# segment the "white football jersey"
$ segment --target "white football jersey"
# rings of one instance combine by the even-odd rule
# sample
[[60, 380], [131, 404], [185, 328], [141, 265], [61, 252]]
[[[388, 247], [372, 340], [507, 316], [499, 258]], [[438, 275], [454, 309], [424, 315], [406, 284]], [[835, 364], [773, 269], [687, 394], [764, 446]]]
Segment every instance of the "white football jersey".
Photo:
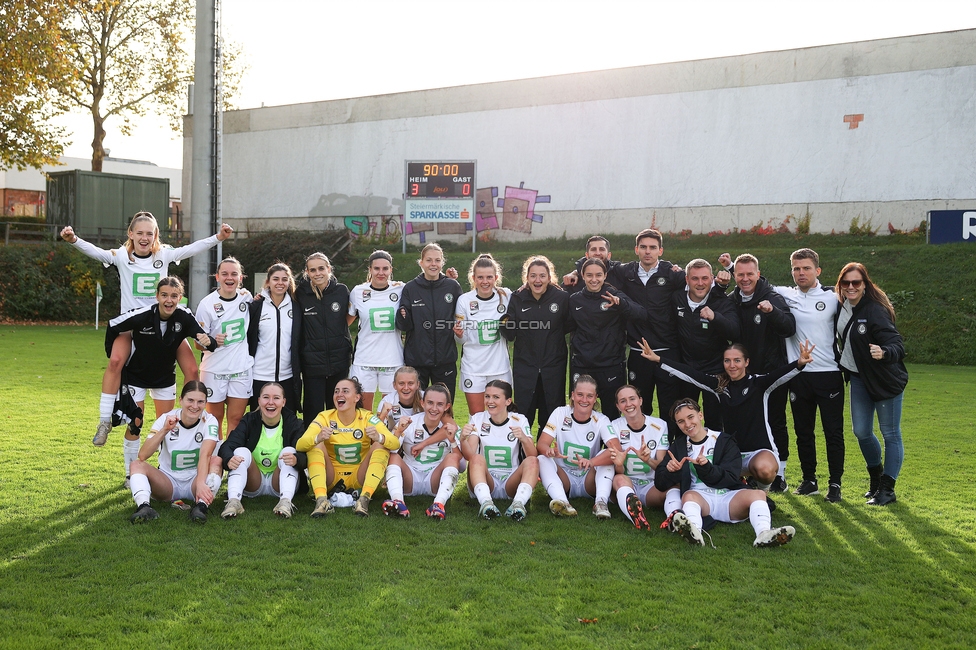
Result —
[[[401, 417], [414, 415], [414, 408], [402, 406], [399, 400], [399, 394], [395, 391], [383, 396], [376, 409], [378, 415], [383, 409], [385, 405], [390, 405], [391, 409], [386, 422], [388, 428], [392, 431], [399, 423]], [[419, 391], [421, 399], [423, 398], [423, 390]]]
[[200, 365], [200, 370], [220, 375], [241, 373], [252, 367], [253, 359], [249, 354], [247, 342], [247, 332], [249, 321], [249, 303], [253, 300], [247, 291], [240, 290], [232, 300], [223, 299], [216, 290], [204, 297], [197, 306], [196, 319], [207, 334], [212, 338], [220, 334], [225, 334], [224, 344], [218, 346], [214, 352], [204, 352]]
[[395, 317], [403, 287], [403, 282], [391, 282], [386, 289], [379, 290], [366, 283], [355, 286], [350, 293], [350, 300], [347, 313], [351, 316], [359, 316], [359, 329], [356, 340], [353, 365], [365, 367], [382, 367], [397, 368], [403, 365], [403, 347], [400, 334], [395, 327]]
[[494, 473], [511, 473], [519, 466], [522, 452], [522, 445], [510, 427], [516, 426], [522, 429], [526, 435], [531, 436], [530, 428], [527, 420], [523, 415], [516, 413], [509, 413], [508, 418], [503, 424], [497, 425], [491, 421], [489, 412], [485, 411], [472, 415], [468, 423], [475, 424], [475, 431], [471, 434], [479, 437], [479, 453], [485, 458], [487, 470]]
[[169, 274], [169, 265], [207, 250], [217, 244], [217, 236], [213, 235], [209, 237], [178, 248], [164, 245], [157, 254], [142, 258], [133, 254], [131, 260], [125, 246], [110, 250], [101, 249], [78, 237], [74, 245], [86, 255], [102, 262], [105, 267], [114, 265], [119, 271], [121, 287], [121, 312], [156, 304], [156, 289], [159, 280]]
[[462, 321], [463, 333], [461, 339], [462, 345], [461, 372], [468, 375], [500, 375], [511, 371], [507, 345], [507, 341], [499, 334], [499, 322], [506, 312], [510, 295], [502, 289], [496, 289], [491, 298], [485, 300], [478, 298], [476, 291], [470, 291], [461, 295], [457, 300], [456, 318]]
[[413, 446], [422, 442], [432, 436], [443, 432], [443, 422], [438, 422], [434, 429], [428, 430], [424, 423], [425, 418], [423, 413], [419, 413], [406, 428], [401, 439], [401, 446], [403, 462], [416, 472], [423, 473], [434, 469], [445, 457], [451, 450], [453, 446], [453, 440], [449, 439], [425, 447], [415, 458], [412, 452]]
[[563, 468], [568, 473], [578, 476], [584, 476], [587, 470], [582, 470], [575, 464], [568, 462], [578, 456], [589, 459], [594, 458], [605, 444], [617, 436], [610, 420], [601, 413], [594, 411], [586, 422], [580, 423], [573, 418], [571, 405], [555, 408], [542, 432], [554, 436], [556, 443], [556, 448], [560, 454], [565, 455], [565, 459], [554, 459], [559, 467]]
[[180, 421], [172, 431], [163, 431], [167, 416], [174, 415], [180, 417], [182, 409], [175, 409], [157, 419], [150, 429], [164, 436], [158, 452], [159, 470], [179, 481], [186, 481], [196, 476], [202, 443], [206, 440], [219, 441], [217, 419], [205, 411], [198, 422], [192, 428], [185, 428]]
[[[706, 429], [706, 438], [701, 442], [697, 444], [690, 444], [690, 448], [686, 450], [685, 455], [692, 459], [697, 458], [704, 448], [705, 455], [711, 463], [714, 459], [714, 449], [720, 432], [709, 430]], [[689, 460], [688, 463], [691, 469], [691, 484], [689, 489], [704, 493], [720, 495], [727, 493], [729, 490], [722, 488], [719, 489], [710, 487], [698, 478], [697, 470], [697, 466]], [[675, 454], [675, 458], [681, 459], [681, 456]]]
[[620, 417], [612, 423], [620, 446], [626, 453], [624, 464], [624, 474], [630, 478], [634, 484], [643, 486], [654, 482], [654, 470], [646, 463], [641, 460], [634, 450], [646, 447], [651, 453], [652, 458], [660, 451], [669, 449], [667, 424], [664, 420], [644, 414], [644, 426], [638, 431], [632, 430], [629, 426], [625, 417]]

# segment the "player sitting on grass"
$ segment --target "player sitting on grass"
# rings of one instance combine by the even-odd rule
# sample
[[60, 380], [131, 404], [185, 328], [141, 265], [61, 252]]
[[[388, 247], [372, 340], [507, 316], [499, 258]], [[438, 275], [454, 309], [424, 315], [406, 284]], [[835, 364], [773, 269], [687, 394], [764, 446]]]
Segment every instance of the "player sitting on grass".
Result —
[[[180, 400], [181, 408], [163, 414], [152, 426], [150, 435], [140, 448], [138, 458], [131, 465], [131, 491], [138, 510], [129, 518], [132, 523], [140, 523], [158, 518], [158, 514], [150, 505], [150, 498], [169, 501], [194, 499], [195, 503], [189, 514], [191, 521], [205, 524], [209, 506], [220, 487], [221, 479], [220, 459], [212, 456], [218, 440], [217, 420], [205, 410], [207, 402], [207, 388], [200, 380], [185, 383]], [[158, 450], [159, 469], [146, 462]]]
[[729, 434], [712, 431], [704, 427], [700, 406], [695, 400], [684, 398], [674, 404], [670, 414], [679, 429], [668, 451], [669, 462], [656, 470], [655, 483], [662, 492], [677, 487], [681, 493], [681, 507], [670, 514], [668, 521], [670, 530], [680, 534], [691, 544], [704, 546], [703, 529], [708, 529], [717, 521], [734, 524], [748, 519], [756, 532], [755, 547], [771, 547], [786, 544], [795, 534], [794, 527], [787, 526], [771, 529], [771, 516], [764, 490], [748, 489], [741, 479], [741, 455], [735, 441]]
[[391, 498], [382, 504], [384, 513], [389, 516], [409, 518], [409, 511], [403, 499], [405, 495], [410, 496], [430, 495], [434, 497], [433, 503], [426, 511], [427, 516], [443, 520], [446, 516], [445, 505], [457, 484], [461, 454], [455, 447], [456, 424], [450, 419], [452, 403], [449, 390], [444, 384], [436, 383], [429, 387], [424, 395], [422, 413], [401, 416], [393, 432], [401, 441], [400, 453], [391, 453], [386, 473], [386, 485]]
[[462, 430], [461, 440], [462, 450], [468, 462], [468, 482], [470, 495], [478, 499], [480, 506], [479, 517], [490, 520], [496, 518], [501, 514], [492, 499], [513, 499], [504, 515], [515, 521], [522, 521], [527, 513], [527, 505], [538, 477], [539, 462], [528, 422], [524, 416], [513, 412], [512, 385], [502, 380], [491, 380], [486, 383], [484, 394], [485, 411], [474, 414]]
[[281, 499], [272, 511], [279, 517], [290, 518], [295, 509], [292, 501], [300, 483], [307, 492], [304, 471], [307, 465], [306, 454], [297, 452], [295, 446], [303, 433], [302, 423], [290, 409], [286, 409], [283, 385], [276, 382], [268, 382], [261, 388], [258, 400], [258, 410], [247, 413], [221, 446], [218, 454], [229, 473], [227, 482], [228, 500], [220, 517], [226, 519], [235, 517], [244, 512], [241, 496], [254, 497], [269, 495]]

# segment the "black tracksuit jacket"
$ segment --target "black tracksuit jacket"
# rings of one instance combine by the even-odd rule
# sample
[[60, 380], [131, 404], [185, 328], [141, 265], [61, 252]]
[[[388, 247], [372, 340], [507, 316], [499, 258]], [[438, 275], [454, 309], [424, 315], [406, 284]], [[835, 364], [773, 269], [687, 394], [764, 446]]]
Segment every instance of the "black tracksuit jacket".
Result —
[[404, 364], [415, 367], [431, 367], [457, 363], [458, 356], [456, 340], [452, 329], [457, 311], [457, 300], [463, 292], [458, 282], [442, 274], [437, 280], [428, 281], [422, 273], [403, 286], [395, 321], [397, 329], [405, 333], [404, 352]]
[[[682, 361], [694, 369], [711, 374], [720, 374], [723, 370], [723, 353], [730, 341], [737, 341], [740, 334], [737, 310], [722, 288], [715, 285], [707, 296], [705, 303], [693, 310], [689, 307], [687, 291], [677, 291], [672, 296], [672, 308], [677, 329]], [[714, 313], [714, 319], [709, 321], [700, 316], [701, 311], [707, 305]]]
[[[572, 333], [571, 348], [571, 364], [575, 372], [579, 369], [590, 369], [613, 368], [626, 361], [626, 324], [631, 321], [642, 321], [648, 317], [644, 308], [632, 301], [621, 291], [606, 283], [596, 293], [584, 289], [569, 296], [567, 328]], [[602, 294], [609, 293], [620, 298], [620, 304], [609, 306]]]
[[292, 366], [297, 392], [301, 394], [300, 377], [327, 377], [347, 372], [351, 363], [352, 343], [346, 319], [349, 302], [349, 289], [333, 277], [322, 293], [322, 298], [317, 298], [308, 280], [302, 280], [296, 289], [293, 299], [292, 346]]
[[631, 300], [644, 309], [646, 316], [642, 318], [628, 318], [627, 327], [627, 345], [639, 350], [642, 337], [655, 350], [665, 350], [664, 358], [678, 358], [679, 341], [675, 317], [672, 305], [674, 294], [683, 292], [686, 285], [684, 270], [675, 270], [671, 262], [659, 259], [658, 270], [645, 284], [639, 279], [638, 272], [640, 264], [637, 260], [616, 266], [609, 271], [607, 282], [626, 294]]
[[566, 328], [570, 297], [567, 292], [551, 284], [537, 301], [528, 287], [523, 287], [513, 292], [509, 301], [507, 313], [501, 325], [501, 334], [509, 341], [513, 341], [513, 378], [516, 385], [530, 387], [533, 391], [541, 374], [543, 386], [559, 385], [564, 395], [567, 365]]
[[[759, 277], [753, 297], [748, 301], [743, 303], [740, 291], [737, 286], [729, 297], [736, 306], [739, 318], [740, 334], [737, 342], [742, 343], [748, 351], [750, 359], [750, 371], [758, 373], [769, 372], [786, 364], [788, 360], [785, 339], [794, 335], [796, 331], [795, 318], [790, 312], [784, 298], [777, 293], [764, 277]], [[757, 305], [766, 299], [773, 305], [773, 310], [767, 314], [759, 311]]]
[[[860, 378], [863, 382], [868, 393], [875, 402], [895, 397], [903, 392], [908, 382], [908, 373], [903, 361], [906, 354], [902, 337], [895, 327], [886, 309], [879, 303], [862, 298], [853, 309], [849, 331], [850, 346]], [[872, 359], [869, 347], [872, 343], [884, 348], [884, 358], [880, 360]], [[835, 326], [840, 313], [840, 308], [835, 318]], [[845, 342], [838, 339], [838, 345], [842, 346]], [[838, 331], [838, 338], [844, 333]]]

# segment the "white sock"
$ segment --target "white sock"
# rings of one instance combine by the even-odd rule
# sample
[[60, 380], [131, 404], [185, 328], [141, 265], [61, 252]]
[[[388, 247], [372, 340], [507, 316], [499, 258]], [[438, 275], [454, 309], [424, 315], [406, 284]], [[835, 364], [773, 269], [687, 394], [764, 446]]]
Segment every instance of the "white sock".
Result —
[[779, 467], [778, 476], [785, 479], [785, 474], [787, 465], [787, 461], [783, 460], [779, 460]]
[[675, 487], [668, 490], [665, 494], [665, 498], [664, 509], [667, 516], [670, 516], [672, 513], [681, 508], [681, 501], [680, 488]]
[[771, 485], [770, 483], [762, 483], [757, 480], [756, 483], [757, 487], [765, 492], [769, 492]]
[[233, 456], [241, 456], [244, 460], [240, 463], [236, 469], [230, 470], [227, 481], [227, 496], [228, 500], [234, 499], [241, 500], [247, 479], [247, 471], [252, 462], [252, 456], [250, 450], [244, 447], [235, 449]]
[[491, 493], [486, 483], [479, 483], [473, 487], [475, 495], [478, 500], [480, 505], [483, 505], [491, 500]]
[[124, 468], [126, 477], [130, 477], [130, 464], [137, 459], [140, 446], [140, 440], [130, 440], [126, 438], [123, 438], [123, 446]]
[[130, 489], [133, 499], [137, 506], [141, 506], [142, 504], [149, 503], [151, 495], [151, 488], [148, 477], [142, 474], [135, 474], [130, 477]]
[[631, 494], [636, 494], [633, 488], [625, 485], [619, 488], [616, 492], [616, 501], [619, 508], [629, 521], [634, 522], [628, 511], [626, 504], [627, 497]]
[[[279, 457], [278, 463], [279, 473], [279, 493], [284, 499], [292, 500], [296, 492], [299, 478], [298, 470], [294, 467], [288, 465]], [[294, 447], [284, 447], [281, 453], [289, 453], [293, 454], [297, 453]]]
[[683, 509], [690, 522], [700, 529], [702, 525], [702, 519], [701, 508], [699, 504], [692, 501], [690, 501], [683, 504]]
[[528, 503], [532, 495], [533, 487], [527, 483], [521, 482], [518, 486], [513, 501], [520, 501], [524, 504]]
[[392, 500], [397, 500], [402, 501], [404, 497], [403, 486], [402, 470], [400, 466], [391, 463], [387, 467], [385, 477], [388, 492]]
[[539, 465], [540, 477], [545, 488], [551, 499], [568, 502], [567, 496], [554, 461], [550, 458], [546, 457], [539, 457]]
[[111, 420], [112, 413], [117, 394], [100, 393], [99, 410], [99, 416], [101, 420]]
[[771, 513], [765, 500], [754, 501], [750, 506], [749, 515], [749, 519], [757, 536], [762, 532], [771, 529]]
[[609, 500], [612, 488], [612, 482], [614, 474], [614, 468], [611, 464], [606, 466], [599, 466], [595, 468], [595, 489], [596, 493], [595, 500], [598, 501], [608, 502]]
[[222, 474], [218, 474], [212, 472], [207, 475], [205, 482], [207, 486], [215, 497], [219, 491], [221, 486], [222, 480]]
[[445, 467], [442, 472], [437, 492], [434, 498], [434, 503], [446, 504], [452, 495], [458, 480], [458, 469], [453, 467]]

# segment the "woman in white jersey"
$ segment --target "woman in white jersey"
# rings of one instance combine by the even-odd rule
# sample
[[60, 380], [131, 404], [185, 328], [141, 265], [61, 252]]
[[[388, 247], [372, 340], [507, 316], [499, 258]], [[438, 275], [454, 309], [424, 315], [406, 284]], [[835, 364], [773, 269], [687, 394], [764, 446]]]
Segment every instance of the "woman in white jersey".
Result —
[[601, 413], [594, 411], [597, 400], [597, 381], [589, 375], [581, 375], [577, 379], [570, 396], [571, 404], [554, 409], [539, 436], [537, 444], [541, 480], [551, 499], [549, 509], [556, 516], [576, 516], [577, 512], [567, 499], [577, 497], [595, 498], [593, 513], [600, 519], [610, 519], [608, 503], [612, 485], [613, 465], [594, 465], [594, 461], [604, 445], [618, 452], [622, 451], [610, 420]]
[[512, 383], [512, 374], [506, 339], [500, 336], [499, 324], [506, 313], [510, 293], [501, 287], [502, 277], [501, 268], [490, 254], [482, 254], [472, 263], [467, 277], [472, 290], [461, 295], [456, 304], [457, 308], [455, 328], [455, 335], [462, 344], [462, 354], [460, 368], [461, 385], [467, 402], [469, 414], [484, 412], [484, 395], [485, 387], [489, 381], [496, 379]]
[[[230, 236], [234, 230], [226, 224], [222, 224], [219, 232], [211, 237], [177, 248], [161, 245], [157, 221], [150, 212], [139, 212], [133, 217], [128, 228], [128, 238], [125, 244], [117, 249], [107, 250], [99, 248], [76, 236], [71, 225], [61, 230], [61, 237], [86, 255], [103, 263], [105, 267], [115, 265], [120, 277], [121, 313], [154, 304], [157, 282], [168, 274], [169, 265], [207, 250]], [[131, 353], [132, 335], [125, 334], [118, 337], [113, 345], [108, 366], [103, 376], [99, 410], [99, 423], [93, 441], [94, 446], [103, 446], [112, 428], [111, 413], [120, 386], [122, 370]], [[184, 344], [178, 351], [177, 358], [186, 380], [197, 379], [197, 363], [189, 344]]]
[[251, 411], [258, 410], [258, 399], [263, 385], [269, 381], [281, 384], [288, 409], [294, 411], [298, 408], [299, 402], [293, 376], [292, 361], [293, 296], [295, 289], [295, 281], [290, 267], [286, 264], [278, 262], [268, 268], [265, 282], [259, 298], [255, 298], [250, 307], [250, 321], [247, 335], [249, 352], [253, 358], [252, 375], [252, 394], [249, 404]]
[[350, 293], [347, 317], [348, 326], [359, 318], [359, 329], [354, 349], [353, 363], [349, 371], [350, 376], [358, 379], [364, 388], [363, 401], [364, 408], [372, 411], [374, 395], [377, 389], [384, 395], [393, 392], [393, 378], [395, 370], [403, 365], [403, 348], [400, 335], [395, 326], [395, 316], [403, 286], [403, 282], [391, 282], [393, 270], [391, 254], [379, 249], [369, 256], [366, 282], [355, 286]]
[[393, 392], [383, 396], [377, 408], [378, 418], [385, 423], [391, 431], [398, 425], [400, 419], [405, 416], [411, 416], [423, 410], [423, 391], [420, 387], [420, 378], [417, 370], [409, 366], [402, 366], [395, 371], [393, 378]]
[[666, 495], [654, 487], [654, 471], [665, 457], [669, 446], [667, 424], [664, 420], [644, 414], [642, 410], [642, 398], [637, 387], [627, 384], [616, 390], [617, 408], [623, 415], [612, 423], [622, 452], [609, 449], [609, 456], [614, 466], [613, 488], [616, 496], [616, 502], [622, 513], [640, 530], [649, 530], [650, 526], [643, 512], [644, 507], [662, 508]]
[[222, 444], [218, 453], [224, 468], [229, 471], [227, 486], [228, 501], [220, 517], [226, 519], [236, 517], [244, 512], [241, 497], [275, 496], [280, 500], [273, 510], [278, 517], [291, 518], [295, 508], [292, 502], [296, 492], [302, 486], [307, 490], [304, 471], [307, 467], [307, 455], [296, 451], [295, 446], [304, 432], [302, 423], [291, 410], [285, 408], [286, 402], [282, 386], [276, 382], [267, 382], [259, 389], [259, 409], [243, 416], [236, 428], [229, 433], [226, 443]]
[[385, 515], [397, 517], [409, 517], [409, 511], [404, 501], [405, 496], [434, 496], [433, 504], [426, 510], [426, 516], [442, 520], [446, 517], [445, 504], [452, 494], [457, 482], [461, 455], [455, 446], [457, 427], [453, 420], [446, 417], [451, 415], [450, 391], [444, 384], [436, 383], [428, 387], [423, 399], [423, 410], [412, 416], [401, 416], [393, 432], [401, 441], [400, 453], [391, 453], [385, 476], [387, 488], [391, 498], [382, 504]]
[[219, 434], [226, 411], [228, 432], [236, 428], [245, 411], [252, 392], [251, 369], [253, 360], [249, 353], [247, 342], [247, 332], [250, 318], [249, 307], [252, 299], [249, 293], [240, 287], [244, 277], [240, 263], [234, 257], [227, 257], [218, 264], [215, 276], [218, 286], [217, 290], [204, 297], [197, 306], [196, 317], [202, 328], [217, 341], [219, 347], [213, 352], [205, 352], [200, 365], [201, 380], [208, 386], [208, 412], [217, 419]]
[[501, 513], [494, 503], [494, 499], [513, 499], [504, 515], [517, 523], [527, 516], [527, 505], [539, 476], [538, 451], [535, 446], [528, 421], [524, 416], [513, 412], [512, 385], [502, 380], [489, 380], [484, 391], [485, 411], [474, 414], [462, 430], [461, 441], [463, 451], [469, 463], [468, 474], [469, 493], [479, 501], [479, 517], [490, 520], [499, 517]]
[[[158, 518], [158, 513], [150, 506], [150, 498], [167, 501], [194, 500], [194, 505], [188, 514], [192, 522], [205, 523], [209, 506], [220, 487], [221, 477], [220, 459], [212, 455], [218, 440], [217, 421], [205, 411], [207, 402], [207, 388], [201, 381], [189, 381], [184, 385], [180, 399], [180, 408], [161, 415], [152, 426], [150, 434], [140, 450], [138, 459], [131, 464], [131, 492], [138, 509], [130, 518], [131, 523], [141, 523]], [[147, 462], [158, 451], [159, 468], [154, 467]]]

